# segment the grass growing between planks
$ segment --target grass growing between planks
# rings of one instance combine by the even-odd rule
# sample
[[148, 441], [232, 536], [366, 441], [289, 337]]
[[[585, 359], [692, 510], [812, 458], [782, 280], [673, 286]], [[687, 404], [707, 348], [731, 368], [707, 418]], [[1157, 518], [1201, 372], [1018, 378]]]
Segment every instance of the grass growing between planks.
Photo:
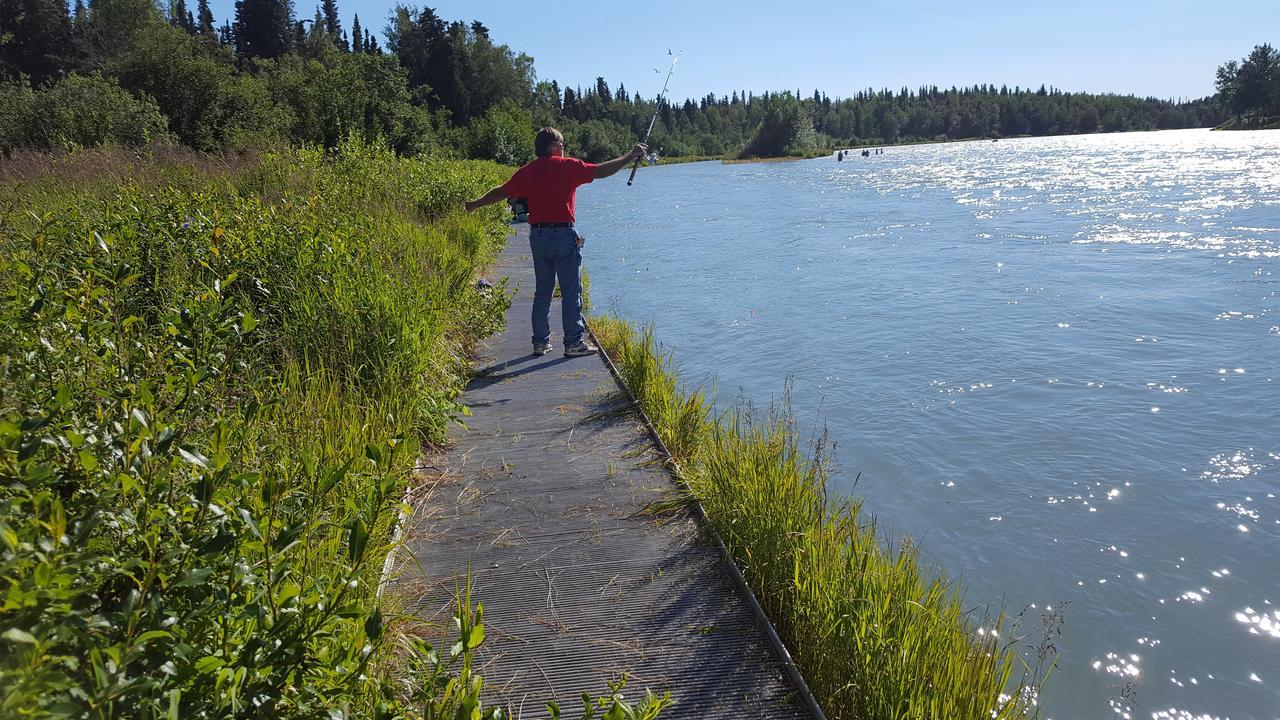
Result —
[[704, 509], [791, 652], [827, 717], [863, 720], [934, 718], [985, 720], [1038, 716], [1035, 699], [1050, 670], [1044, 663], [1053, 652], [1047, 643], [1041, 645], [1040, 664], [1028, 668], [1018, 654], [1012, 624], [1003, 617], [975, 619], [965, 610], [958, 584], [923, 573], [912, 545], [889, 546], [862, 513], [860, 503], [826, 496], [826, 446], [821, 438], [810, 453], [803, 448], [792, 417], [776, 409], [762, 416], [741, 409], [716, 418], [702, 393], [682, 389], [668, 357], [656, 345], [651, 327], [639, 332], [614, 317], [594, 317], [590, 327], [671, 453], [675, 472]]
[[0, 716], [7, 718], [433, 717], [476, 705], [480, 684], [472, 677], [459, 686], [455, 669], [484, 636], [464, 623], [452, 649], [404, 641], [430, 689], [383, 671], [391, 662], [393, 611], [376, 591], [394, 520], [422, 442], [437, 442], [457, 415], [469, 344], [501, 327], [508, 299], [502, 291], [476, 289], [475, 274], [495, 254], [507, 232], [497, 215], [467, 216], [453, 209], [510, 172], [488, 163], [399, 160], [385, 152], [349, 145], [330, 157], [304, 149], [226, 162], [192, 157], [152, 158], [109, 150], [0, 168], [0, 660]]

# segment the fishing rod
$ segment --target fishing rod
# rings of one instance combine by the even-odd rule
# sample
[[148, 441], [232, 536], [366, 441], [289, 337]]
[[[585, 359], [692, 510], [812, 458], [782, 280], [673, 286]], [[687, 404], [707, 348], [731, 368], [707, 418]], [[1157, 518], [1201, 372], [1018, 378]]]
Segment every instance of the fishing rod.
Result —
[[[668, 88], [669, 81], [674, 71], [675, 66], [679, 59], [679, 54], [674, 55], [672, 63], [661, 91], [656, 105], [655, 110], [641, 144], [647, 144], [660, 110], [663, 99]], [[631, 186], [642, 158], [637, 158], [631, 170], [627, 185]], [[669, 49], [667, 54], [672, 55], [671, 50]], [[660, 72], [660, 70], [655, 69], [655, 72]]]

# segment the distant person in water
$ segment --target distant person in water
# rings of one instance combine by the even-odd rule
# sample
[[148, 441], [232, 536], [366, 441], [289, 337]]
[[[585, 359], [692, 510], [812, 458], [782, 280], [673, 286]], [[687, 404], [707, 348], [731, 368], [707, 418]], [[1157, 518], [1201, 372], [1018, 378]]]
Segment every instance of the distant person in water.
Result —
[[527, 198], [530, 228], [530, 245], [534, 266], [536, 284], [532, 312], [532, 333], [533, 355], [543, 356], [550, 351], [550, 311], [553, 292], [558, 280], [562, 296], [562, 324], [565, 357], [578, 357], [594, 354], [598, 350], [584, 339], [585, 323], [581, 311], [580, 275], [582, 239], [574, 229], [576, 187], [613, 175], [633, 161], [645, 156], [648, 146], [637, 143], [627, 154], [603, 163], [595, 164], [566, 156], [563, 136], [556, 128], [547, 127], [538, 131], [534, 140], [536, 159], [517, 170], [508, 182], [493, 188], [480, 198], [464, 203], [468, 212], [513, 196]]

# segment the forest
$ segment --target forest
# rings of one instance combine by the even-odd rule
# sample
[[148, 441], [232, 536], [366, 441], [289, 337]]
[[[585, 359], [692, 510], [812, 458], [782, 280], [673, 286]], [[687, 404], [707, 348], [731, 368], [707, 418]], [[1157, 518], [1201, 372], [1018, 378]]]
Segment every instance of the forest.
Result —
[[[447, 20], [430, 7], [397, 6], [389, 18], [355, 18], [344, 28], [336, 0], [323, 0], [312, 18], [299, 18], [290, 0], [238, 0], [233, 17], [217, 23], [206, 0], [191, 8], [179, 0], [162, 7], [150, 0], [43, 0], [6, 0], [0, 6], [0, 150], [178, 143], [203, 151], [237, 150], [282, 143], [335, 147], [346, 138], [382, 143], [406, 157], [427, 154], [519, 164], [531, 157], [529, 131], [548, 124], [562, 128], [575, 155], [598, 161], [621, 154], [643, 133], [656, 109], [658, 120], [651, 143], [664, 157], [736, 157], [804, 156], [850, 146], [967, 139], [1213, 127], [1228, 121], [1252, 127], [1277, 109], [1277, 53], [1266, 44], [1218, 69], [1215, 96], [1178, 100], [1005, 86], [869, 88], [842, 99], [818, 90], [740, 91], [661, 101], [601, 76], [589, 87], [569, 87], [537, 76], [532, 56], [494, 41], [482, 21]], [[370, 28], [385, 22], [382, 44]]]

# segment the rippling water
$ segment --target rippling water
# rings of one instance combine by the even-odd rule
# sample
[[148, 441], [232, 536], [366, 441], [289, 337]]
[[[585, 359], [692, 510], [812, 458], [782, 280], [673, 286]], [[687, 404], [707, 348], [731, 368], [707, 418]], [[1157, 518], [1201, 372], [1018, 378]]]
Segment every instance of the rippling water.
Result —
[[1225, 133], [1178, 131], [897, 147], [868, 158], [727, 166], [713, 163], [645, 169], [630, 188], [616, 178], [581, 188], [578, 205], [595, 303], [633, 321], [651, 321], [688, 378], [713, 383], [724, 401], [744, 397], [765, 405], [793, 381], [795, 412], [810, 426], [826, 425], [838, 443], [835, 489], [859, 494], [890, 535], [916, 537], [930, 562], [964, 578], [973, 605], [1002, 601], [1015, 612], [1026, 606], [1032, 626], [1046, 607], [1066, 610], [1059, 665], [1043, 698], [1047, 717], [1280, 718], [1280, 248], [1280, 131]]

